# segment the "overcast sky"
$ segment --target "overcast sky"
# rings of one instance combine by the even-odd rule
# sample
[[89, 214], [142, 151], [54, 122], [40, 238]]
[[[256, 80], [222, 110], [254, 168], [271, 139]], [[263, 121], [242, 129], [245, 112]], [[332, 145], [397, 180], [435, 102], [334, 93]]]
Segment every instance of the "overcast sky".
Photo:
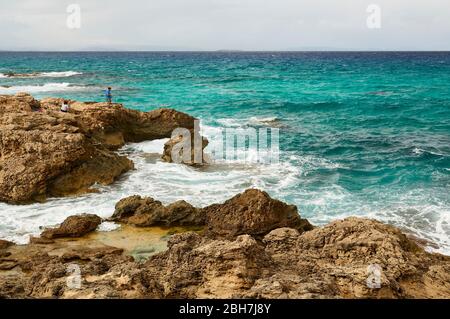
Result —
[[[222, 50], [309, 50], [313, 49], [396, 50], [450, 50], [450, 0], [252, 0], [70, 0], [0, 0], [0, 50]], [[370, 3], [378, 4], [381, 9], [381, 29], [368, 29], [366, 22], [369, 13], [365, 12]], [[79, 4], [81, 9], [81, 29], [69, 29], [66, 24], [68, 15], [67, 6], [73, 3]]]

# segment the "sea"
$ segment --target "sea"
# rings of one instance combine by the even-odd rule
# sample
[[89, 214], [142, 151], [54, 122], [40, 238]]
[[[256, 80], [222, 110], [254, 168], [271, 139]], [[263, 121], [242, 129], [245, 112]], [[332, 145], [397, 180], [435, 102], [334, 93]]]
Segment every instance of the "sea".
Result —
[[[56, 97], [85, 101], [104, 101], [104, 89], [111, 85], [114, 102], [122, 103], [126, 108], [148, 111], [163, 107], [186, 112], [200, 119], [202, 134], [212, 140], [218, 131], [228, 128], [257, 129], [276, 128], [279, 132], [279, 161], [266, 163], [218, 161], [206, 167], [196, 167], [162, 162], [160, 158], [165, 140], [127, 144], [119, 151], [134, 160], [136, 169], [127, 173], [110, 186], [97, 185], [99, 192], [64, 198], [52, 198], [45, 202], [27, 205], [11, 205], [0, 202], [0, 238], [26, 243], [30, 235], [39, 234], [41, 226], [55, 225], [71, 214], [94, 213], [104, 217], [112, 216], [116, 202], [124, 197], [136, 194], [152, 197], [166, 203], [183, 199], [198, 207], [221, 202], [249, 188], [258, 188], [266, 191], [273, 197], [297, 206], [300, 214], [317, 226], [350, 216], [374, 218], [396, 226], [429, 242], [428, 250], [450, 255], [450, 52], [60, 52], [0, 52], [0, 94], [31, 93], [35, 98]], [[117, 228], [116, 224], [104, 223], [100, 228], [105, 231]]]

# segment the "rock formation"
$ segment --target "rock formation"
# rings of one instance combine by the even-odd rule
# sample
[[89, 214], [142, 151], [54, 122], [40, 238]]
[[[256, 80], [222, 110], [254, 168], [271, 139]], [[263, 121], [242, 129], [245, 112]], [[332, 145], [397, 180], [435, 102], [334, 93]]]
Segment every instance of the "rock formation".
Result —
[[210, 237], [216, 237], [233, 238], [242, 234], [247, 234], [258, 237], [263, 236], [275, 228], [290, 227], [301, 232], [313, 229], [311, 225], [307, 220], [300, 218], [296, 207], [271, 198], [267, 193], [256, 189], [250, 189], [237, 195], [224, 203], [211, 205], [204, 208], [196, 208], [184, 201], [178, 201], [166, 206], [160, 202], [148, 197], [143, 198], [137, 195], [124, 198], [117, 203], [111, 220], [138, 226], [200, 226], [207, 225], [206, 234]]
[[204, 224], [204, 217], [200, 209], [196, 208], [184, 201], [178, 201], [167, 206], [165, 206], [160, 202], [148, 197], [142, 198], [139, 196], [131, 196], [121, 200], [116, 204], [114, 213], [110, 220], [118, 221], [140, 227], [151, 226], [199, 226]]
[[[207, 146], [209, 142], [205, 137], [198, 136], [197, 140], [200, 146], [197, 150], [195, 139], [195, 133], [191, 130], [190, 137], [190, 145], [188, 149], [190, 149], [189, 154], [185, 155], [188, 150], [181, 146], [184, 141], [184, 137], [181, 135], [172, 138], [165, 143], [162, 158], [165, 161], [171, 163], [175, 162], [179, 164], [184, 164], [192, 166], [198, 166], [209, 163], [210, 160], [207, 154], [205, 154], [204, 150]], [[175, 153], [177, 158], [177, 159], [172, 158]], [[196, 151], [198, 153], [196, 156]], [[187, 139], [189, 140], [189, 136]]]
[[[136, 262], [119, 247], [111, 247], [98, 242], [82, 242], [79, 246], [56, 239], [54, 243], [19, 246], [6, 244], [0, 257], [0, 297], [13, 298], [43, 297], [72, 298], [320, 298], [450, 298], [450, 256], [429, 253], [396, 228], [371, 219], [349, 218], [333, 222], [323, 227], [311, 227], [307, 221], [295, 218], [296, 208], [270, 198], [266, 193], [256, 190], [249, 190], [223, 203], [196, 210], [184, 202], [176, 209], [171, 209], [150, 198], [131, 197], [118, 202], [115, 215], [117, 219], [125, 221], [141, 213], [148, 216], [144, 220], [168, 221], [187, 218], [190, 211], [196, 217], [200, 210], [205, 216], [205, 232], [184, 232], [170, 237], [166, 250], [150, 257], [143, 263]], [[82, 278], [80, 288], [67, 286], [68, 266], [79, 266]], [[174, 219], [166, 214], [178, 215]]]
[[306, 219], [301, 219], [296, 206], [287, 204], [272, 198], [265, 192], [255, 189], [250, 189], [233, 197], [222, 204], [214, 204], [204, 208], [203, 211], [207, 219], [207, 233], [213, 237], [221, 237], [232, 238], [241, 235], [246, 234], [254, 236], [263, 236], [275, 228], [286, 227], [290, 227], [296, 229], [301, 232], [313, 229], [311, 225]]
[[64, 220], [62, 224], [59, 227], [47, 229], [41, 233], [41, 237], [47, 239], [52, 239], [64, 237], [80, 237], [86, 234], [95, 230], [101, 223], [101, 218], [96, 215], [90, 214], [83, 214], [81, 215], [77, 215], [71, 216]]
[[113, 182], [122, 174], [133, 168], [133, 164], [129, 159], [114, 152], [126, 142], [135, 142], [170, 137], [173, 130], [179, 127], [194, 128], [194, 118], [186, 114], [169, 109], [160, 109], [148, 112], [143, 112], [127, 109], [119, 104], [70, 102], [70, 113], [59, 112], [62, 99], [51, 98], [40, 101], [25, 93], [20, 93], [13, 96], [4, 95], [0, 96], [0, 201], [12, 203], [24, 203], [43, 200], [52, 196], [64, 196], [92, 191], [91, 186], [96, 183], [105, 185]]

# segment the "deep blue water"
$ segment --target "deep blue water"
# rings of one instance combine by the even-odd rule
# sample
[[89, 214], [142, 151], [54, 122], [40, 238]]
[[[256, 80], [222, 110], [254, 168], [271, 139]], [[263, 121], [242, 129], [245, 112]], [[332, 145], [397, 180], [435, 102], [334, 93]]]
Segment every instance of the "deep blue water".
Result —
[[[87, 101], [103, 99], [102, 90], [107, 86], [113, 86], [114, 99], [127, 107], [146, 111], [161, 107], [169, 107], [187, 112], [201, 119], [206, 133], [218, 127], [252, 127], [277, 126], [280, 130], [281, 163], [270, 167], [254, 167], [250, 169], [218, 167], [208, 172], [177, 170], [159, 163], [148, 164], [146, 182], [159, 187], [139, 186], [139, 181], [120, 193], [153, 192], [147, 195], [171, 201], [170, 192], [160, 191], [165, 187], [172, 188], [172, 193], [198, 204], [211, 203], [253, 186], [265, 189], [273, 196], [297, 205], [302, 215], [319, 224], [349, 215], [370, 216], [393, 223], [438, 243], [446, 253], [450, 249], [450, 53], [390, 53], [386, 52], [348, 53], [341, 52], [315, 53], [272, 52], [262, 53], [184, 53], [180, 52], [92, 53], [4, 53], [0, 54], [0, 73], [66, 72], [73, 71], [81, 73], [66, 77], [45, 76], [0, 78], [0, 94], [10, 94], [20, 91], [28, 91], [36, 97], [57, 96]], [[159, 184], [166, 178], [167, 185]]]

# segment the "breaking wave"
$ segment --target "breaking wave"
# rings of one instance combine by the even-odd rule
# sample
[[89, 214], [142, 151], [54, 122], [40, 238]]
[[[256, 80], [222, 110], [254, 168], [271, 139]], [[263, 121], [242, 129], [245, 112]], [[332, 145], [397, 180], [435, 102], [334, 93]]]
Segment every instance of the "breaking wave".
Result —
[[7, 86], [0, 86], [0, 94], [14, 94], [20, 92], [34, 93], [49, 92], [72, 91], [91, 90], [95, 88], [83, 86], [73, 85], [69, 83], [47, 83], [42, 85], [29, 85]]
[[54, 71], [50, 72], [43, 72], [21, 73], [13, 73], [15, 72], [0, 73], [0, 78], [38, 78], [45, 77], [56, 78], [69, 77], [83, 74], [82, 72], [72, 71]]

